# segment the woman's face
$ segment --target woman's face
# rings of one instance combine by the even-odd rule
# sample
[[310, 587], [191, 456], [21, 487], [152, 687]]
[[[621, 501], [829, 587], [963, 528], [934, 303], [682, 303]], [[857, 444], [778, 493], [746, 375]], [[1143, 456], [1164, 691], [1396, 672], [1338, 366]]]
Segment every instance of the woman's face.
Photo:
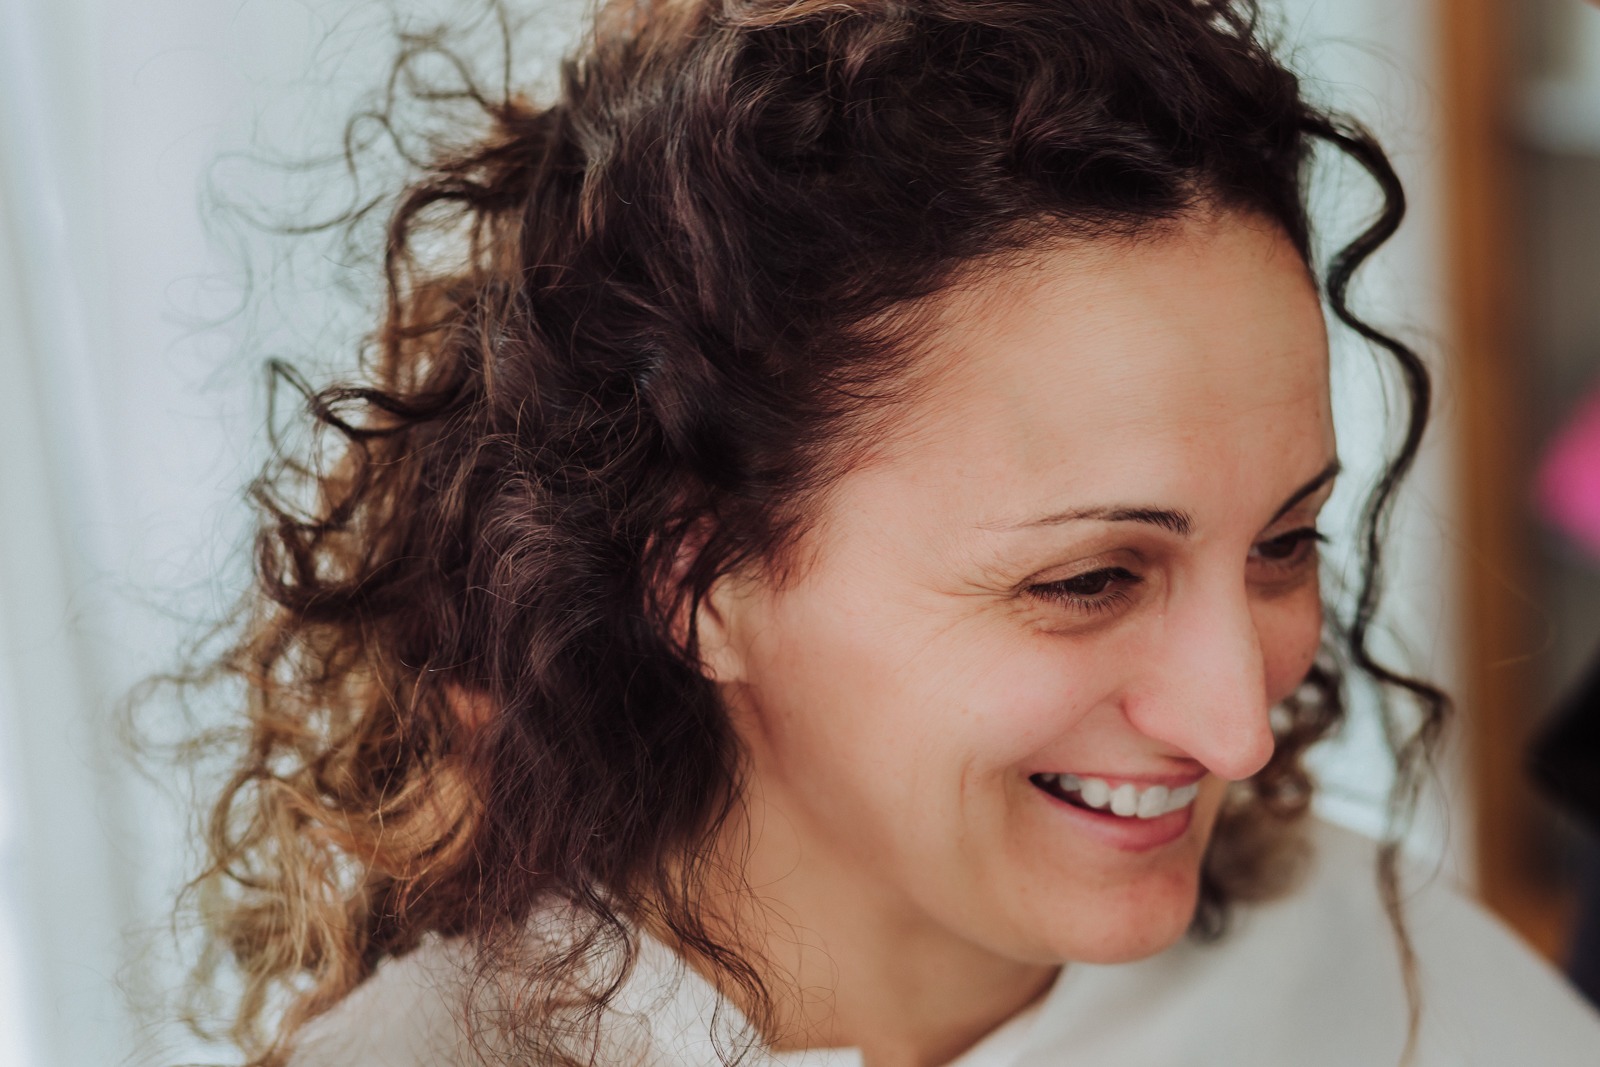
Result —
[[1154, 953], [1182, 936], [1196, 905], [1199, 868], [1227, 783], [1257, 773], [1274, 750], [1268, 710], [1301, 683], [1317, 649], [1321, 622], [1314, 521], [1330, 490], [1335, 456], [1324, 323], [1315, 290], [1291, 244], [1275, 227], [1248, 217], [1195, 220], [1137, 242], [1070, 243], [988, 276], [943, 301], [927, 347], [930, 384], [872, 462], [841, 481], [808, 548], [809, 571], [780, 592], [759, 581], [723, 582], [700, 618], [708, 660], [749, 756], [750, 802], [756, 813], [755, 881], [783, 896], [782, 879], [805, 882], [804, 898], [889, 915], [909, 933], [937, 932], [1018, 962], [1123, 961]]

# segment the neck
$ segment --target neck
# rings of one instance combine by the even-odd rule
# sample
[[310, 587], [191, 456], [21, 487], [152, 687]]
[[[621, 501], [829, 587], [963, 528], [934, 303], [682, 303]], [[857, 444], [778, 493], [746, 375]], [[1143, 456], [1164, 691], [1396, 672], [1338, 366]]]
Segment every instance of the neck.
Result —
[[[729, 869], [740, 870], [749, 889], [726, 887], [707, 898], [735, 903], [711, 917], [720, 937], [732, 942], [760, 972], [772, 996], [772, 1016], [762, 1035], [774, 1050], [859, 1047], [867, 1067], [942, 1067], [1046, 992], [1059, 969], [1056, 965], [1017, 961], [966, 940], [920, 911], [914, 903], [863, 873], [861, 864], [818, 847], [816, 835], [796, 833], [793, 821], [767, 813], [761, 819], [739, 818], [722, 840], [740, 842]], [[736, 988], [727, 988], [702, 962], [691, 959], [749, 1018], [758, 1018]]]

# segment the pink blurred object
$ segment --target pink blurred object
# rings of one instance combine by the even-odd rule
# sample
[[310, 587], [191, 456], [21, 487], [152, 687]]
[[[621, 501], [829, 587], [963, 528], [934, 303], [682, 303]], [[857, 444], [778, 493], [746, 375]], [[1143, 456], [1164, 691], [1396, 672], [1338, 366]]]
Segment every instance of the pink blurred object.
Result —
[[1558, 435], [1541, 462], [1536, 479], [1536, 500], [1545, 518], [1595, 556], [1600, 558], [1600, 390], [1589, 395], [1579, 406], [1572, 420]]

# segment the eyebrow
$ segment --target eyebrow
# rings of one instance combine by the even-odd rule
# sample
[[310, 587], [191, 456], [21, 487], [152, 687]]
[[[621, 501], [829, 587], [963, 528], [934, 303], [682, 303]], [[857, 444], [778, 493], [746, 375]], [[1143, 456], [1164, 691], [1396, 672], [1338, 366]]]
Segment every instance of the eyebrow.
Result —
[[[1144, 506], [1096, 506], [1072, 509], [1019, 522], [980, 522], [977, 528], [1005, 532], [1040, 526], [1054, 526], [1082, 520], [1093, 520], [1109, 522], [1137, 522], [1158, 527], [1185, 538], [1193, 532], [1194, 523], [1191, 515], [1183, 510]], [[1336, 478], [1342, 469], [1339, 461], [1335, 458], [1319, 473], [1299, 488], [1281, 505], [1267, 525], [1276, 522], [1300, 503]]]

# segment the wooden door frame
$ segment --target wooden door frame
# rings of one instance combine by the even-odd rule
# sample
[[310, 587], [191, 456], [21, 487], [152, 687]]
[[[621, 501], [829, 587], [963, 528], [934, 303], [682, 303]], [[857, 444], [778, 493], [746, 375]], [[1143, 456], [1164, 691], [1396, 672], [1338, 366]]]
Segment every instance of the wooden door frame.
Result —
[[1567, 908], [1561, 891], [1542, 876], [1532, 853], [1538, 810], [1525, 768], [1529, 727], [1537, 712], [1531, 668], [1531, 530], [1526, 508], [1530, 442], [1526, 423], [1525, 332], [1520, 330], [1519, 257], [1515, 109], [1515, 0], [1434, 0], [1444, 126], [1446, 277], [1450, 322], [1449, 356], [1459, 408], [1456, 450], [1461, 527], [1461, 707], [1473, 816], [1478, 890], [1483, 900], [1546, 956], [1557, 956], [1565, 940]]

